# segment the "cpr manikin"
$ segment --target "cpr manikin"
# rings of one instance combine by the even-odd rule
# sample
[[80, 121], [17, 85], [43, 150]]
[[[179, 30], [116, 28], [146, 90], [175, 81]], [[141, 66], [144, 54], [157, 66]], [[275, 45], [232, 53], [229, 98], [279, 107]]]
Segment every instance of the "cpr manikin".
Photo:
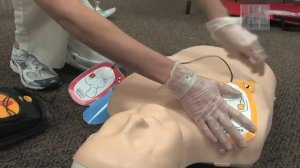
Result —
[[195, 163], [210, 163], [220, 166], [249, 166], [256, 162], [259, 158], [265, 141], [270, 130], [272, 118], [276, 80], [274, 74], [269, 66], [265, 65], [264, 74], [255, 73], [247, 66], [232, 57], [228, 57], [226, 52], [221, 48], [206, 46], [199, 46], [184, 50], [169, 58], [181, 62], [195, 61], [184, 65], [200, 75], [209, 78], [224, 82], [229, 82], [231, 77], [230, 71], [224, 62], [215, 56], [223, 58], [229, 65], [233, 74], [233, 82], [240, 83], [252, 83], [251, 90], [254, 100], [249, 104], [254, 103], [256, 107], [250, 106], [257, 111], [255, 121], [257, 128], [257, 132], [252, 137], [248, 138], [248, 145], [244, 148], [240, 148], [234, 145], [232, 151], [224, 152], [219, 145], [212, 142], [204, 138], [192, 120], [188, 117], [175, 98], [164, 86], [136, 74], [129, 76], [118, 88], [115, 92], [110, 102], [109, 111], [112, 116], [102, 127], [98, 132], [90, 136], [75, 154], [74, 159], [73, 167], [79, 167], [94, 168], [98, 167], [115, 168], [183, 168]]

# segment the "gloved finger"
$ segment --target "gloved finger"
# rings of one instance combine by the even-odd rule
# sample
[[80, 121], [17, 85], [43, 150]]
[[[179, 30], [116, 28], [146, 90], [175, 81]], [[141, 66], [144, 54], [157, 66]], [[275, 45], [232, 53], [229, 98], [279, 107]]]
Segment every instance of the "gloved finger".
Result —
[[217, 138], [216, 138], [212, 132], [211, 132], [209, 128], [205, 122], [200, 123], [202, 124], [198, 124], [200, 130], [204, 135], [206, 137], [212, 141], [216, 143], [217, 142], [218, 142]]
[[222, 97], [227, 98], [233, 99], [238, 98], [242, 96], [241, 92], [237, 90], [226, 84], [219, 82], [218, 85]]
[[[246, 54], [245, 53], [247, 52], [240, 52], [242, 51], [236, 52], [232, 52], [234, 51], [229, 52], [227, 49], [228, 53], [228, 55], [227, 56], [233, 59], [237, 59], [242, 63], [248, 67], [252, 70], [252, 73], [264, 74], [264, 70], [265, 66], [264, 62], [253, 64], [255, 63], [253, 63], [249, 60], [249, 56]], [[256, 62], [255, 59], [254, 62]]]
[[267, 57], [267, 55], [265, 51], [261, 46], [258, 41], [259, 40], [256, 40], [254, 41], [249, 45], [241, 50], [242, 53], [247, 56], [249, 62], [250, 60], [251, 64], [259, 64], [265, 61]]
[[256, 64], [263, 63], [267, 57], [267, 55], [265, 51], [261, 46], [259, 42], [257, 41], [258, 40], [254, 41], [244, 53], [245, 54], [248, 56], [249, 60], [252, 64]]
[[216, 119], [212, 118], [211, 118], [207, 120], [206, 121], [211, 131], [218, 140], [218, 141], [226, 150], [230, 150], [232, 149], [232, 145], [229, 140], [226, 136], [223, 130]]
[[247, 144], [243, 137], [237, 129], [232, 123], [230, 120], [230, 119], [227, 114], [223, 113], [220, 113], [219, 117], [218, 115], [218, 120], [222, 126], [227, 132], [231, 137], [238, 145], [238, 146], [242, 147], [246, 147]]
[[231, 117], [233, 119], [246, 129], [251, 132], [256, 132], [256, 126], [245, 116], [240, 112], [236, 110], [228, 105], [226, 106], [229, 117]]
[[265, 69], [265, 64], [263, 61], [262, 63], [256, 64], [254, 64], [256, 65], [252, 68], [255, 69], [255, 73], [258, 73], [260, 76], [264, 75]]
[[[263, 75], [265, 71], [265, 63], [263, 62], [255, 64], [252, 63], [248, 60], [250, 59], [241, 59], [242, 63], [243, 63], [247, 66], [251, 68], [253, 74], [254, 73], [258, 73], [259, 75]], [[249, 57], [242, 53], [240, 54], [241, 56], [241, 58], [247, 58]]]
[[252, 64], [258, 64], [264, 62], [267, 57], [266, 53], [261, 49], [259, 50], [253, 50], [245, 54], [248, 56], [249, 60]]

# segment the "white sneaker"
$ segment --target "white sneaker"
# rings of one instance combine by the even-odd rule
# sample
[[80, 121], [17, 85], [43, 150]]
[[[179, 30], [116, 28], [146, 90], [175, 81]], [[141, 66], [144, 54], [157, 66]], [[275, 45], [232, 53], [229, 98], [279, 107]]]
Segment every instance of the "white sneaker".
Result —
[[61, 81], [56, 72], [55, 72], [50, 68], [38, 61], [38, 60], [35, 56], [31, 55], [24, 51], [20, 50], [19, 50], [14, 47], [12, 53], [10, 62], [10, 66], [12, 70], [20, 75], [21, 81], [24, 86], [35, 90], [48, 89], [56, 87], [60, 85], [61, 85]]
[[100, 8], [97, 8], [96, 11], [101, 15], [104, 17], [108, 18], [109, 17], [113, 14], [114, 14], [116, 10], [115, 6], [114, 8], [109, 8], [111, 9], [104, 10]]
[[115, 13], [116, 9], [115, 7], [111, 8], [107, 10], [102, 10], [104, 9], [100, 8], [100, 2], [101, 1], [97, 0], [95, 1], [95, 5], [94, 10], [104, 17], [106, 17], [106, 18], [110, 16]]

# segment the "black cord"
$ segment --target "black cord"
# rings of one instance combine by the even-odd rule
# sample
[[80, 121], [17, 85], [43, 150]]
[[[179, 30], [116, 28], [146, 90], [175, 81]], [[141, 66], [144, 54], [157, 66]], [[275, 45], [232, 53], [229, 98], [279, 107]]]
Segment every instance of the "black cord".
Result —
[[226, 61], [226, 60], [219, 56], [214, 55], [210, 55], [208, 56], [207, 56], [195, 59], [190, 61], [182, 62], [180, 63], [183, 64], [188, 64], [201, 60], [209, 58], [218, 58], [224, 62], [228, 68], [229, 72], [230, 70], [231, 79], [230, 77], [230, 82], [234, 81], [233, 80], [233, 74], [232, 70], [229, 65]]
[[8, 121], [11, 121], [19, 118], [21, 114], [22, 116], [23, 114], [19, 111], [13, 111], [9, 106], [15, 103], [9, 101], [16, 101], [18, 105], [20, 105], [20, 101], [18, 97], [15, 96], [8, 93], [8, 94], [4, 92], [4, 93], [1, 92], [0, 94], [5, 95], [5, 96], [2, 101], [2, 103], [1, 101], [3, 108], [4, 106], [4, 109], [9, 116], [5, 118], [0, 118], [0, 123]]
[[15, 112], [10, 109], [9, 108], [9, 103], [10, 97], [6, 96], [3, 100], [2, 103], [5, 108], [6, 112], [10, 115], [8, 116], [12, 116], [16, 114]]

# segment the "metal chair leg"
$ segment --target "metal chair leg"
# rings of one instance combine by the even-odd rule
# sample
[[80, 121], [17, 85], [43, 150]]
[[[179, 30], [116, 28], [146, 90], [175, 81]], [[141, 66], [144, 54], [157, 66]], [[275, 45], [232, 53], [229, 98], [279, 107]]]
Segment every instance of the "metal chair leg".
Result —
[[187, 15], [190, 14], [191, 4], [191, 0], [187, 0], [186, 10], [185, 14], [186, 13]]

